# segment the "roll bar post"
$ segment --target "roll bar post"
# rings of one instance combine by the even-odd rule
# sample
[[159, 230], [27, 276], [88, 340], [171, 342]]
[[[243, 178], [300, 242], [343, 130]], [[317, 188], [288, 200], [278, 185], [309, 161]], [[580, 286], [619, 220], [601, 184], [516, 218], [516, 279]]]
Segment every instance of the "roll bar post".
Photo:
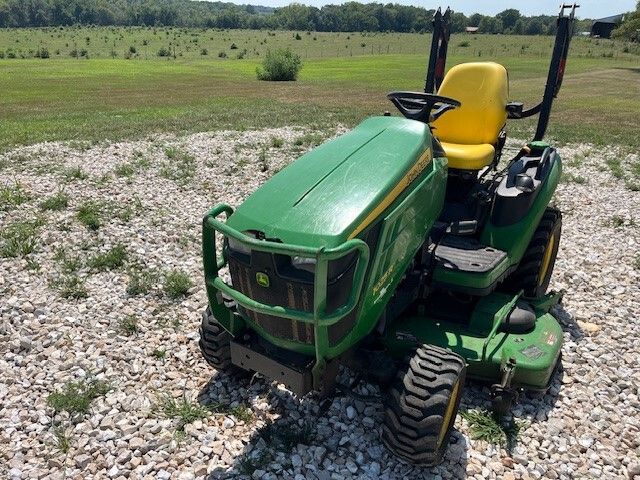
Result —
[[[526, 113], [536, 114], [539, 110], [539, 117], [535, 135], [533, 141], [542, 140], [547, 128], [554, 98], [556, 98], [561, 87], [565, 70], [568, 51], [570, 42], [573, 35], [573, 27], [575, 12], [579, 5], [575, 4], [561, 4], [557, 23], [557, 30], [553, 52], [542, 102], [528, 111], [522, 112], [522, 117], [531, 116]], [[569, 14], [565, 16], [565, 10], [569, 10]]]
[[433, 32], [424, 93], [436, 93], [440, 86], [444, 78], [446, 59], [450, 34], [450, 23], [451, 11], [448, 7], [443, 14], [440, 8], [434, 14], [433, 22]]

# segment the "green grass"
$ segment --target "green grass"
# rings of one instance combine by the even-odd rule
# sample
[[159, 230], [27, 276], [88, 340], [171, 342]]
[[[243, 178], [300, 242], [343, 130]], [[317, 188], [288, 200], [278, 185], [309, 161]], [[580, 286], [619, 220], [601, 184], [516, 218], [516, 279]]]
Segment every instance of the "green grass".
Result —
[[252, 410], [248, 407], [244, 405], [240, 405], [233, 407], [224, 404], [216, 403], [208, 404], [207, 403], [206, 407], [210, 412], [231, 415], [235, 417], [238, 421], [247, 422], [251, 421], [253, 418], [253, 414]]
[[133, 176], [136, 172], [136, 169], [134, 165], [130, 163], [121, 163], [115, 167], [114, 172], [117, 176], [122, 177], [129, 177]]
[[298, 137], [294, 141], [294, 146], [315, 146], [319, 145], [324, 141], [325, 137], [324, 135], [316, 133], [308, 133]]
[[76, 273], [83, 265], [82, 259], [78, 256], [69, 256], [66, 251], [64, 247], [60, 247], [55, 251], [53, 259], [60, 264], [62, 272], [66, 274]]
[[54, 447], [62, 453], [66, 454], [70, 450], [71, 444], [71, 440], [70, 435], [67, 430], [63, 426], [59, 425], [53, 428], [54, 442]]
[[605, 222], [605, 225], [615, 228], [620, 228], [626, 226], [634, 227], [636, 224], [634, 219], [632, 218], [628, 220], [624, 217], [617, 214], [613, 214], [609, 220]]
[[12, 185], [0, 186], [0, 211], [9, 211], [26, 202], [30, 199], [30, 195], [19, 182], [16, 182]]
[[87, 202], [79, 206], [77, 212], [77, 216], [78, 220], [90, 230], [95, 231], [99, 229], [102, 223], [101, 218], [102, 211], [102, 207], [99, 203], [93, 202]]
[[137, 317], [133, 315], [128, 315], [118, 321], [116, 330], [121, 334], [126, 336], [130, 336], [138, 333], [139, 329], [137, 319]]
[[631, 191], [640, 191], [640, 162], [624, 162], [620, 157], [606, 159], [606, 163], [611, 173], [615, 178], [624, 182], [626, 188]]
[[624, 169], [622, 165], [621, 159], [617, 158], [610, 158], [605, 161], [610, 170], [613, 176], [618, 179], [623, 179], [625, 175]]
[[170, 418], [177, 421], [176, 431], [184, 431], [185, 426], [196, 420], [203, 419], [210, 415], [211, 411], [206, 407], [195, 402], [190, 401], [184, 397], [178, 400], [173, 398], [168, 395], [164, 395], [161, 399], [158, 406], [159, 410], [166, 418]]
[[122, 267], [127, 259], [128, 255], [125, 246], [121, 244], [117, 244], [105, 252], [99, 253], [92, 257], [87, 261], [87, 265], [91, 268], [98, 271], [103, 271], [116, 269]]
[[88, 292], [85, 286], [85, 280], [76, 274], [74, 273], [67, 273], [51, 281], [51, 287], [58, 291], [60, 296], [67, 299], [82, 299], [88, 297]]
[[[393, 109], [384, 96], [389, 90], [418, 89], [423, 85], [429, 36], [417, 34], [362, 34], [312, 33], [295, 42], [290, 32], [276, 32], [275, 36], [253, 31], [219, 32], [183, 29], [149, 29], [88, 28], [59, 31], [5, 29], [0, 32], [0, 48], [22, 48], [28, 53], [28, 44], [47, 43], [52, 59], [0, 60], [0, 123], [0, 148], [48, 140], [71, 140], [98, 141], [137, 137], [155, 132], [179, 133], [233, 128], [238, 129], [302, 125], [323, 129], [341, 123], [351, 126], [369, 115]], [[638, 59], [640, 46], [610, 40], [577, 38], [572, 41], [564, 84], [554, 108], [548, 136], [561, 142], [590, 142], [600, 145], [619, 144], [639, 148], [640, 138], [636, 133], [640, 104]], [[510, 71], [511, 99], [524, 101], [528, 105], [541, 98], [553, 42], [551, 37], [479, 35], [453, 35], [447, 65], [473, 60], [494, 60], [504, 63]], [[298, 82], [258, 82], [254, 72], [267, 48], [291, 47], [302, 56], [304, 65]], [[158, 59], [154, 54], [145, 54], [141, 42], [148, 40], [150, 51], [166, 41], [166, 31], [182, 45], [183, 53], [177, 60]], [[200, 56], [201, 47], [216, 53], [233, 42], [249, 51], [243, 60], [218, 59], [216, 55]], [[70, 59], [63, 50], [85, 36], [91, 37], [91, 60]], [[508, 122], [510, 135], [530, 137], [534, 124], [532, 119]], [[137, 59], [110, 58], [114, 40], [124, 50], [134, 43], [140, 53]], [[184, 41], [192, 33], [200, 39], [197, 46]], [[470, 42], [469, 47], [456, 47], [462, 40]], [[60, 43], [61, 54], [57, 56], [55, 44]]]
[[155, 349], [154, 349], [151, 355], [155, 358], [160, 360], [164, 360], [165, 359], [167, 354], [165, 349], [157, 348]]
[[498, 419], [490, 413], [484, 410], [460, 410], [460, 415], [469, 425], [471, 439], [497, 445], [504, 447], [510, 452], [518, 441], [520, 432], [525, 426], [524, 422], [516, 420], [506, 423]]
[[154, 272], [137, 267], [133, 267], [128, 272], [129, 279], [127, 285], [126, 290], [129, 295], [133, 296], [146, 294], [150, 292], [153, 286], [158, 281], [158, 275]]
[[313, 424], [306, 422], [301, 427], [295, 423], [284, 421], [277, 421], [272, 423], [268, 423], [258, 431], [258, 435], [269, 445], [285, 452], [290, 452], [299, 444], [307, 445], [313, 440]]
[[588, 183], [588, 181], [586, 177], [579, 175], [572, 174], [567, 172], [568, 173], [563, 173], [562, 177], [561, 178], [563, 182], [568, 183], [574, 183], [583, 185]]
[[133, 176], [141, 170], [148, 168], [150, 164], [149, 160], [145, 157], [143, 153], [138, 151], [134, 151], [132, 158], [133, 157], [131, 161], [123, 162], [119, 164], [114, 168], [114, 172], [118, 177], [129, 178]]
[[640, 254], [636, 254], [635, 258], [633, 262], [634, 267], [636, 270], [640, 270]]
[[[178, 59], [198, 60], [203, 59], [202, 50], [206, 49], [210, 58], [219, 63], [235, 63], [236, 53], [245, 51], [244, 58], [258, 60], [263, 58], [267, 50], [290, 47], [305, 59], [329, 57], [355, 57], [364, 55], [409, 54], [420, 54], [428, 48], [430, 40], [429, 34], [375, 33], [347, 33], [311, 32], [307, 35], [297, 31], [224, 30], [169, 27], [58, 27], [50, 28], [0, 29], [0, 52], [12, 50], [18, 58], [12, 62], [20, 62], [22, 57], [32, 58], [39, 48], [46, 47], [52, 56], [47, 60], [37, 60], [44, 64], [60, 59], [70, 59], [71, 50], [85, 50], [91, 59], [123, 59], [128, 56], [131, 63], [158, 59], [158, 51], [162, 48], [174, 48]], [[452, 55], [466, 54], [481, 58], [495, 55], [520, 53], [525, 56], [548, 56], [554, 40], [550, 37], [502, 36], [453, 34], [449, 49]], [[572, 44], [573, 54], [595, 58], [628, 58], [639, 52], [640, 47], [632, 43], [620, 41], [613, 42], [602, 39], [576, 38]], [[218, 59], [218, 52], [226, 52], [227, 59]], [[83, 59], [72, 59], [79, 63], [87, 61]], [[169, 64], [171, 59], [158, 60]], [[136, 53], [131, 55], [131, 46]]]
[[65, 411], [72, 415], [86, 414], [89, 410], [92, 401], [97, 398], [106, 394], [111, 388], [107, 382], [93, 378], [89, 378], [76, 382], [67, 382], [60, 390], [50, 394], [47, 398], [47, 405], [53, 409], [56, 413]]
[[167, 159], [162, 166], [160, 170], [161, 176], [174, 181], [182, 185], [186, 184], [196, 174], [196, 164], [195, 159], [192, 155], [185, 151], [175, 147], [167, 147], [164, 152]]
[[41, 269], [41, 265], [38, 261], [33, 258], [29, 257], [28, 256], [25, 260], [27, 269], [32, 271], [39, 272]]
[[84, 180], [88, 178], [88, 176], [81, 167], [77, 166], [73, 167], [64, 170], [63, 175], [66, 181], [70, 182], [76, 180]]
[[25, 257], [35, 251], [37, 247], [38, 241], [39, 230], [42, 224], [40, 220], [34, 221], [24, 221], [11, 224], [5, 227], [0, 230], [0, 256], [7, 258]]
[[69, 203], [69, 195], [62, 191], [60, 191], [55, 194], [46, 198], [45, 200], [40, 203], [41, 210], [46, 211], [59, 211], [63, 210], [67, 208]]
[[165, 275], [164, 282], [164, 291], [170, 298], [177, 299], [187, 295], [189, 289], [195, 285], [187, 273], [181, 270], [172, 270]]

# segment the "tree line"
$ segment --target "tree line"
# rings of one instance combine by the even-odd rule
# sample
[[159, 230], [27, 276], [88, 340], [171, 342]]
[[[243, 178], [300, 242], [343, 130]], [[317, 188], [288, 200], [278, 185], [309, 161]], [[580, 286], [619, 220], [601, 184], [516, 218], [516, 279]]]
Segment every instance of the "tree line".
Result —
[[[334, 32], [338, 31], [349, 32], [354, 31], [431, 32], [434, 9], [394, 4], [348, 2], [341, 5], [327, 5], [320, 8], [293, 3], [286, 7], [274, 8], [216, 2], [181, 0], [0, 0], [0, 27], [35, 27], [80, 25], [151, 26], [169, 26], [234, 29], [284, 29]], [[508, 9], [494, 16], [486, 16], [478, 13], [468, 16], [456, 11], [452, 14], [451, 27], [453, 33], [464, 31], [466, 27], [478, 27], [481, 33], [542, 35], [555, 33], [556, 19], [555, 15], [523, 16], [517, 9]]]

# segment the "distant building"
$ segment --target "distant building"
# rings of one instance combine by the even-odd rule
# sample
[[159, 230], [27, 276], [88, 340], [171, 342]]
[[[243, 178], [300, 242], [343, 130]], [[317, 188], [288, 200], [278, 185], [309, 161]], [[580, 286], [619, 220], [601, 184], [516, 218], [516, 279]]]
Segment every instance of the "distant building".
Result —
[[468, 33], [478, 33], [479, 29], [479, 27], [475, 27], [469, 26], [465, 28], [465, 32]]
[[592, 25], [590, 35], [596, 37], [607, 38], [611, 38], [611, 32], [618, 26], [621, 24], [624, 18], [624, 14], [615, 15], [596, 20], [594, 22]]

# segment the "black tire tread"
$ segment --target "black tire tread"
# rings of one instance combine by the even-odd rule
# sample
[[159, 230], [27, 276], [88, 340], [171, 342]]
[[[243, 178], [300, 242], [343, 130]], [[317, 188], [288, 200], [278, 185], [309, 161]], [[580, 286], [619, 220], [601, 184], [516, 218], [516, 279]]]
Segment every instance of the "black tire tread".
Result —
[[508, 277], [508, 281], [505, 284], [507, 291], [514, 293], [523, 290], [524, 296], [534, 298], [539, 297], [545, 294], [554, 268], [556, 253], [552, 258], [547, 274], [546, 280], [540, 285], [538, 276], [548, 241], [552, 233], [557, 229], [558, 233], [557, 241], [559, 245], [562, 223], [562, 215], [559, 209], [548, 207], [545, 211], [523, 256], [516, 270]]
[[200, 329], [200, 334], [199, 347], [204, 358], [210, 366], [220, 371], [229, 371], [233, 366], [231, 362], [230, 344], [231, 336], [217, 321], [211, 312], [209, 307], [202, 313], [202, 321]]
[[[427, 465], [435, 465], [441, 461], [446, 450], [451, 430], [451, 425], [439, 449], [437, 442], [452, 391], [457, 381], [461, 381], [459, 389], [463, 387], [466, 370], [466, 364], [460, 356], [446, 349], [432, 345], [423, 345], [415, 350], [414, 354], [408, 361], [405, 369], [400, 369], [394, 382], [388, 392], [385, 408], [385, 418], [382, 428], [382, 441], [390, 450], [403, 459], [414, 464]], [[457, 404], [454, 416], [457, 412]]]

